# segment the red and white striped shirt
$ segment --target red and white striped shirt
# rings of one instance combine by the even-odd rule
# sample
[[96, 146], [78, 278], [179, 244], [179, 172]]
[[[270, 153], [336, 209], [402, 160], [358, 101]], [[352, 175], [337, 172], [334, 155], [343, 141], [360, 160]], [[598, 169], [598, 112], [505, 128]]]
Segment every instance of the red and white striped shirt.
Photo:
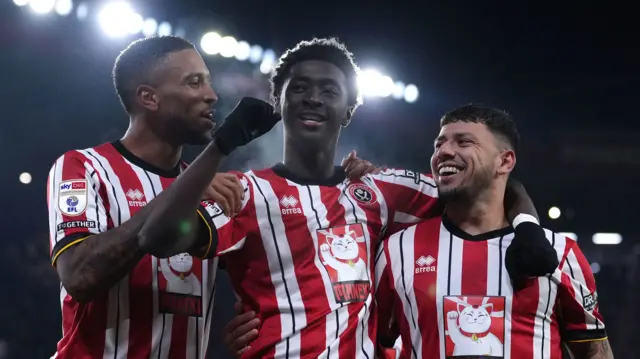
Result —
[[[67, 294], [65, 288], [61, 285], [60, 299], [62, 308], [63, 336], [57, 346], [56, 359], [117, 358], [140, 359], [145, 358], [186, 359], [199, 359], [205, 356], [209, 335], [217, 260], [200, 260], [183, 253], [165, 260], [146, 255], [137, 266], [106, 294], [85, 304], [79, 303]], [[56, 161], [50, 172], [47, 192], [49, 213], [51, 258], [53, 265], [61, 253], [92, 235], [104, 232], [125, 222], [175, 180], [185, 165], [180, 165], [173, 171], [164, 171], [149, 165], [126, 150], [119, 141], [87, 149], [67, 152]]]
[[595, 281], [589, 265], [575, 241], [545, 229], [547, 238], [557, 251], [560, 265], [552, 276], [529, 279], [523, 289], [514, 291], [504, 264], [505, 253], [514, 236], [511, 229], [507, 228], [473, 236], [462, 231], [445, 218], [438, 217], [420, 223], [391, 236], [381, 247], [376, 258], [376, 278], [379, 282], [377, 296], [380, 318], [381, 336], [389, 327], [389, 317], [394, 317], [404, 345], [400, 357], [432, 359], [463, 357], [487, 357], [521, 359], [562, 359], [561, 341], [594, 340], [606, 338], [605, 328], [598, 308]]
[[437, 190], [432, 179], [409, 171], [389, 170], [377, 175], [368, 175], [357, 181], [349, 181], [341, 168], [336, 168], [336, 176], [324, 182], [310, 182], [297, 178], [281, 164], [273, 168], [238, 174], [246, 191], [242, 209], [236, 217], [228, 219], [216, 205], [205, 206], [218, 232], [218, 255], [222, 256], [236, 293], [248, 308], [256, 311], [261, 322], [258, 337], [244, 357], [279, 358], [361, 358], [374, 359], [376, 324], [373, 298], [374, 254], [386, 228], [394, 221], [406, 222], [430, 216], [436, 205]]

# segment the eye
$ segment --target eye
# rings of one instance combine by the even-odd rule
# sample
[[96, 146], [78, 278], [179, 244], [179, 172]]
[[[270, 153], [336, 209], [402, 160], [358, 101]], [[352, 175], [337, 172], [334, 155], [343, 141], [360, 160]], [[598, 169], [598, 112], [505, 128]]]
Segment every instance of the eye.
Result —
[[289, 90], [296, 93], [304, 92], [306, 89], [306, 87], [301, 84], [292, 84], [289, 86]]
[[458, 140], [459, 145], [464, 146], [466, 146], [472, 144], [472, 141], [468, 139], [462, 139]]

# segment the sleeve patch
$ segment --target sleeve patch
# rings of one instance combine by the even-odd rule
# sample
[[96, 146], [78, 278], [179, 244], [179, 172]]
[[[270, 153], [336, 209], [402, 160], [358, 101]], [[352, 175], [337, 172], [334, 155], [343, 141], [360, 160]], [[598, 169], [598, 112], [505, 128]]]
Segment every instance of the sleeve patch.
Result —
[[78, 216], [84, 213], [87, 207], [88, 180], [84, 180], [77, 179], [79, 180], [71, 180], [60, 182], [58, 189], [58, 207], [62, 214], [69, 216]]

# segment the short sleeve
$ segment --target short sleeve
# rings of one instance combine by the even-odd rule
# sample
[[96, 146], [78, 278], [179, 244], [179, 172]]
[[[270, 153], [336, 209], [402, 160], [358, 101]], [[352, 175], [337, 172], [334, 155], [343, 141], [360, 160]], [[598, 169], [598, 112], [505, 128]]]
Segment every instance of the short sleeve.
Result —
[[58, 158], [52, 167], [49, 173], [47, 188], [47, 198], [49, 221], [50, 247], [50, 256], [53, 266], [61, 253], [82, 241], [92, 234], [97, 234], [107, 230], [107, 213], [105, 209], [105, 204], [108, 200], [98, 175], [87, 158], [78, 151], [70, 151]]
[[249, 180], [244, 174], [237, 173], [244, 190], [244, 196], [240, 211], [232, 218], [225, 215], [221, 207], [217, 204], [211, 201], [203, 201], [198, 212], [205, 225], [205, 236], [207, 232], [210, 237], [210, 243], [215, 242], [213, 238], [217, 238], [217, 244], [216, 248], [211, 248], [205, 257], [219, 256], [230, 252], [237, 251], [243, 248], [247, 234], [255, 222], [255, 212], [252, 199], [253, 195], [253, 189]]
[[422, 220], [441, 214], [443, 208], [438, 200], [438, 192], [435, 182], [431, 176], [407, 170], [388, 169], [378, 174], [368, 175], [374, 182], [380, 190], [383, 195], [389, 210], [390, 220], [389, 224], [391, 228], [396, 224], [396, 229], [389, 232], [392, 233], [405, 228]]
[[567, 252], [561, 264], [562, 275], [558, 289], [559, 310], [560, 312], [562, 336], [565, 341], [587, 341], [603, 339], [607, 337], [603, 318], [599, 311], [598, 298], [595, 280], [589, 264], [575, 241], [567, 239]]

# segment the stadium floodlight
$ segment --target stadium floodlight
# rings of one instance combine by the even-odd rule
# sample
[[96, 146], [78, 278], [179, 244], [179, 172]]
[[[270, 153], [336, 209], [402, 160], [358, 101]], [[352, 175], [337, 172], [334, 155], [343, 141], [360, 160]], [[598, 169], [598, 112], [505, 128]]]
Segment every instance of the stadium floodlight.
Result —
[[263, 51], [262, 57], [262, 61], [260, 65], [260, 71], [265, 75], [270, 73], [274, 68], [276, 62], [276, 58], [275, 53], [272, 49], [267, 49]]
[[88, 6], [87, 4], [83, 2], [84, 3], [80, 3], [76, 9], [76, 15], [79, 20], [83, 20], [87, 18], [88, 14]]
[[578, 237], [576, 233], [566, 232], [560, 232], [559, 234], [569, 238], [573, 240], [578, 241]]
[[122, 1], [107, 3], [100, 11], [98, 17], [99, 23], [106, 34], [111, 37], [121, 37], [126, 35], [139, 33], [143, 29], [144, 23], [142, 16], [134, 11], [129, 3]]
[[157, 32], [158, 36], [167, 36], [171, 35], [172, 31], [172, 27], [171, 24], [165, 21], [166, 22], [163, 22], [158, 25]]
[[548, 212], [548, 215], [550, 219], [558, 219], [561, 215], [561, 210], [557, 207], [554, 206], [550, 208]]
[[245, 41], [239, 41], [237, 44], [234, 55], [236, 59], [240, 61], [244, 61], [248, 59], [250, 55], [251, 51], [251, 46]]
[[605, 245], [616, 245], [621, 243], [622, 241], [622, 236], [618, 233], [597, 233], [593, 235], [592, 240], [594, 244]]
[[416, 102], [419, 96], [419, 92], [417, 87], [412, 84], [410, 84], [405, 87], [404, 92], [404, 100], [409, 103], [413, 103]]
[[158, 29], [158, 24], [156, 20], [152, 18], [147, 18], [147, 19], [143, 21], [142, 30], [143, 35], [146, 37], [150, 37], [154, 35]]
[[394, 99], [399, 100], [403, 99], [404, 97], [405, 84], [403, 82], [397, 81], [394, 85], [393, 89], [392, 96]]
[[358, 77], [358, 85], [361, 93], [366, 96], [388, 97], [393, 93], [395, 85], [390, 77], [383, 75], [375, 69], [366, 69], [361, 72]]
[[222, 57], [229, 58], [233, 57], [235, 55], [237, 46], [238, 46], [238, 42], [234, 37], [230, 36], [226, 36], [221, 38], [220, 43], [220, 50], [219, 52]]
[[30, 0], [29, 3], [30, 8], [36, 13], [39, 14], [44, 14], [49, 12], [53, 10], [55, 6], [55, 0]]
[[19, 7], [25, 6], [29, 4], [29, 0], [13, 0], [14, 4]]
[[32, 179], [32, 178], [31, 174], [27, 172], [24, 172], [19, 175], [19, 181], [23, 184], [27, 184], [31, 183]]
[[222, 38], [217, 32], [209, 32], [202, 36], [200, 44], [202, 49], [206, 54], [210, 55], [214, 55], [220, 53], [220, 46]]
[[591, 269], [593, 274], [596, 274], [600, 272], [601, 268], [600, 264], [596, 262], [594, 262], [590, 264]]
[[73, 9], [73, 5], [72, 0], [57, 0], [55, 6], [55, 11], [58, 15], [62, 16], [66, 16], [70, 14], [71, 13]]
[[263, 48], [258, 45], [253, 45], [250, 50], [249, 61], [252, 63], [256, 64], [260, 62], [262, 58], [263, 54]]

